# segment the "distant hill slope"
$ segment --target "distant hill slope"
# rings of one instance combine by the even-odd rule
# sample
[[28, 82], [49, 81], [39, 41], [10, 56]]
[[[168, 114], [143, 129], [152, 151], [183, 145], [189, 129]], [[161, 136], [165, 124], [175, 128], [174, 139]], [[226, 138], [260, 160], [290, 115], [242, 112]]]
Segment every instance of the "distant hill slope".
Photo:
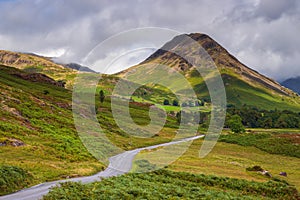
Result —
[[282, 85], [298, 93], [299, 95], [300, 93], [300, 77], [296, 77], [294, 78], [290, 78], [286, 80], [281, 83]]
[[79, 65], [81, 64], [74, 63], [70, 63], [68, 64], [63, 64], [63, 66], [68, 68], [73, 69], [84, 72], [89, 72], [96, 73], [95, 71], [85, 66]]
[[[300, 98], [292, 91], [282, 86], [277, 82], [244, 65], [224, 48], [210, 37], [208, 35], [197, 33], [193, 33], [187, 35], [196, 41], [203, 47], [210, 56], [219, 70], [223, 79], [226, 91], [228, 104], [233, 104], [237, 106], [241, 106], [245, 104], [255, 106], [266, 109], [295, 109], [300, 110]], [[184, 59], [173, 53], [161, 49], [169, 49], [174, 52], [178, 51], [180, 49], [186, 49], [189, 51], [185, 46], [186, 42], [185, 39], [186, 35], [178, 35], [150, 56], [140, 64], [117, 74], [123, 78], [127, 72], [133, 71], [138, 72], [140, 69], [140, 76], [151, 73], [151, 69], [147, 71], [143, 68], [145, 64], [159, 63], [170, 67], [183, 74], [190, 82], [197, 94], [199, 98], [209, 98], [209, 94], [205, 83], [199, 73], [195, 72], [195, 68]], [[179, 84], [177, 88], [181, 88]], [[194, 59], [199, 59], [196, 56]]]
[[21, 69], [28, 72], [35, 73], [41, 73], [46, 75], [56, 80], [56, 81], [60, 80], [66, 82], [66, 86], [69, 87], [71, 86], [76, 75], [79, 69], [83, 72], [95, 72], [87, 67], [82, 66], [78, 64], [73, 63], [67, 64], [59, 64], [52, 61], [51, 58], [40, 56], [35, 54], [14, 52], [4, 50], [0, 50], [0, 64], [1, 64]]
[[42, 83], [43, 83], [60, 87], [64, 87], [65, 85], [65, 83], [61, 81], [56, 81], [53, 79], [44, 74], [40, 73], [33, 73], [25, 72], [25, 71], [10, 67], [2, 65], [0, 65], [0, 70], [2, 73], [6, 73], [8, 75], [25, 80], [27, 80], [31, 82]]

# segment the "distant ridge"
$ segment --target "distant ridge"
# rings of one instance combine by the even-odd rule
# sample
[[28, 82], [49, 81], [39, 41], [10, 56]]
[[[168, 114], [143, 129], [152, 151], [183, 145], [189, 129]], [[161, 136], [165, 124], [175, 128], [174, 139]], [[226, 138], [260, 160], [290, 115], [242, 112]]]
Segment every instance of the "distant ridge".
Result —
[[286, 80], [281, 83], [282, 85], [298, 93], [299, 95], [300, 93], [300, 77], [296, 77], [294, 78], [290, 78]]
[[68, 64], [62, 64], [63, 66], [68, 68], [77, 70], [78, 71], [87, 72], [96, 73], [98, 73], [88, 67], [80, 65], [81, 64], [74, 63], [70, 63]]
[[44, 74], [56, 81], [62, 81], [66, 83], [66, 87], [71, 88], [74, 78], [79, 71], [83, 72], [96, 73], [87, 67], [79, 65], [74, 63], [66, 64], [62, 64], [54, 62], [51, 57], [46, 57], [38, 55], [31, 53], [24, 53], [8, 51], [4, 50], [0, 50], [0, 64], [12, 67], [23, 70], [30, 73], [37, 73]]

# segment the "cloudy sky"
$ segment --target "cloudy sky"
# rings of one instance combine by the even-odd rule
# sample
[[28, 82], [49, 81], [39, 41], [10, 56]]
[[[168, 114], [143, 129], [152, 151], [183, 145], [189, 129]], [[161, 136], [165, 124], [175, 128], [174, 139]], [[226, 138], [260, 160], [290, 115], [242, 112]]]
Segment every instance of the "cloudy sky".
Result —
[[[87, 54], [98, 44], [110, 37], [123, 31], [137, 28], [150, 27], [160, 27], [175, 30], [181, 33], [199, 32], [208, 34], [227, 49], [240, 60], [247, 65], [272, 78], [279, 80], [294, 76], [300, 76], [300, 1], [294, 0], [221, 0], [217, 1], [205, 0], [157, 0], [153, 1], [147, 0], [135, 0], [129, 1], [117, 0], [7, 0], [0, 0], [0, 49], [35, 53], [52, 56], [60, 56], [59, 61], [64, 62], [78, 62], [82, 63]], [[151, 50], [137, 53], [123, 62], [124, 66], [143, 59], [152, 52]], [[124, 67], [116, 64], [114, 71]], [[116, 54], [126, 51], [123, 46], [123, 51], [116, 51], [111, 53]], [[163, 36], [161, 40], [168, 40]], [[154, 46], [164, 42], [160, 41]]]

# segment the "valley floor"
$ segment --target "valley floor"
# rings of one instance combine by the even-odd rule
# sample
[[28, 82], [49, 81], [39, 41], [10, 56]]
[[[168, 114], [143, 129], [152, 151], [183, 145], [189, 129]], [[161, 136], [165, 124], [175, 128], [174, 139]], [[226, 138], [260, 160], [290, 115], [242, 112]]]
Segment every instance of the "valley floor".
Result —
[[[241, 179], [263, 183], [267, 183], [269, 181], [276, 181], [280, 184], [288, 183], [295, 186], [300, 191], [300, 170], [299, 166], [300, 158], [292, 156], [269, 153], [253, 146], [244, 146], [240, 144], [231, 144], [227, 142], [218, 142], [210, 154], [204, 158], [199, 158], [199, 150], [203, 141], [201, 138], [193, 142], [188, 150], [178, 159], [166, 168], [171, 171], [178, 172], [186, 172], [194, 174], [202, 174], [220, 177], [227, 177], [241, 180]], [[2, 160], [2, 164], [16, 165], [21, 166], [26, 169], [30, 169], [30, 172], [34, 172], [35, 166], [37, 170], [43, 168], [44, 163], [41, 156], [41, 160], [37, 162], [27, 162], [31, 159], [29, 155], [25, 156], [18, 155], [18, 151], [5, 151], [2, 147], [2, 152], [6, 159]], [[291, 139], [293, 135], [298, 135], [300, 131], [293, 129], [282, 130], [268, 129], [252, 129], [251, 132], [241, 135], [234, 135], [242, 141], [241, 137], [246, 137], [254, 135], [264, 134], [272, 132], [272, 136], [291, 134]], [[68, 167], [71, 170], [67, 172], [68, 175], [72, 171], [81, 173], [82, 175], [92, 173], [97, 169], [97, 164], [81, 162], [79, 163], [74, 163]], [[247, 167], [260, 166], [271, 173], [272, 177], [267, 177], [257, 172], [250, 172], [246, 170]], [[147, 151], [143, 151], [136, 156], [133, 168], [135, 168], [139, 160], [143, 160], [145, 155], [149, 150]], [[209, 195], [219, 195], [221, 199], [223, 193], [219, 187], [209, 187], [213, 190]], [[59, 190], [57, 189], [45, 199], [54, 199], [50, 196], [55, 194], [57, 192], [63, 192], [64, 190]], [[39, 175], [46, 175], [50, 172], [49, 168], [45, 168], [46, 171], [41, 171]], [[57, 167], [53, 163], [48, 167], [58, 168], [57, 169], [58, 171], [63, 172], [58, 167], [60, 164], [56, 163]], [[232, 190], [228, 195], [232, 197], [234, 196], [238, 197], [236, 191]], [[280, 172], [287, 172], [287, 177], [280, 176]], [[249, 198], [260, 199], [254, 195], [249, 193]], [[164, 156], [160, 154], [160, 156], [157, 160], [163, 161]], [[149, 165], [154, 166], [160, 162], [154, 164], [150, 160]], [[88, 188], [92, 186], [76, 186], [76, 188], [86, 187]], [[113, 182], [120, 181], [116, 179], [112, 179]], [[13, 153], [16, 159], [9, 159], [13, 157]], [[128, 182], [128, 184], [134, 184], [134, 179], [132, 183]], [[274, 149], [275, 147], [280, 144], [274, 144]], [[22, 159], [27, 160], [26, 162], [22, 162]], [[30, 184], [37, 183], [37, 182], [34, 181]], [[224, 132], [225, 136], [229, 133]], [[156, 151], [156, 149], [152, 149], [151, 151]], [[64, 198], [68, 200], [73, 198]], [[46, 177], [42, 177], [39, 179], [43, 179]], [[115, 191], [119, 191], [117, 187]], [[125, 190], [125, 194], [129, 191]], [[97, 184], [93, 187], [98, 187]], [[69, 188], [69, 185], [64, 186]], [[75, 186], [70, 186], [74, 189]], [[160, 179], [163, 177], [157, 177]], [[132, 179], [124, 178], [130, 180]], [[289, 199], [293, 198], [285, 198]]]

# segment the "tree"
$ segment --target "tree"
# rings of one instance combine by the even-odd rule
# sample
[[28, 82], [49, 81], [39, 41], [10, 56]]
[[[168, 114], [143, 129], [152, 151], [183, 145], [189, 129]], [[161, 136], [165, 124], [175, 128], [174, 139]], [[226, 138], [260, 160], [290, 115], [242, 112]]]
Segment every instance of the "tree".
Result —
[[100, 94], [99, 92], [100, 98], [100, 102], [103, 103], [105, 98], [105, 96], [103, 90], [100, 90]]
[[184, 102], [180, 105], [183, 107], [187, 107], [189, 105], [185, 102]]
[[198, 106], [204, 106], [204, 104], [200, 101], [202, 100], [196, 100], [194, 104], [195, 104], [196, 108]]
[[242, 123], [242, 119], [239, 115], [235, 114], [236, 115], [231, 116], [228, 122], [228, 125], [232, 132], [237, 133], [241, 133], [245, 132], [245, 129]]
[[165, 99], [163, 103], [163, 105], [170, 105], [170, 103], [168, 99]]
[[48, 90], [44, 90], [43, 92], [45, 95], [49, 94], [49, 91]]
[[181, 111], [180, 111], [176, 113], [176, 118], [178, 123], [182, 122], [181, 121]]
[[176, 99], [174, 100], [173, 101], [172, 105], [174, 106], [178, 106], [179, 104], [177, 100]]
[[204, 101], [198, 100], [197, 102], [198, 106], [204, 106]]

